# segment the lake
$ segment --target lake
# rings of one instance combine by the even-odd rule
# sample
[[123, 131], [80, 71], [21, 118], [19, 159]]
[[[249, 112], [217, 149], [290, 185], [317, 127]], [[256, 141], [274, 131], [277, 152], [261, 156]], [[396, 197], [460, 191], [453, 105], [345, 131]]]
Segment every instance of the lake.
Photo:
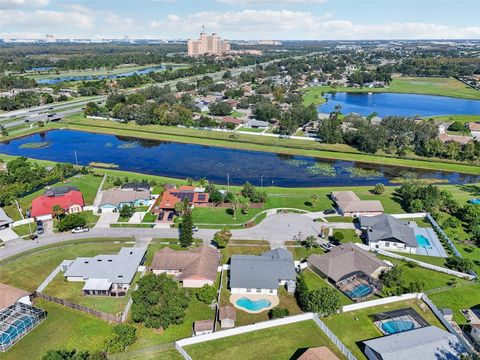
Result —
[[463, 114], [480, 114], [480, 100], [470, 100], [440, 96], [411, 94], [389, 93], [361, 93], [363, 94], [339, 92], [340, 93], [326, 94], [327, 103], [318, 106], [318, 111], [324, 113], [329, 113], [335, 110], [335, 105], [341, 105], [341, 112], [347, 114], [352, 112], [367, 116], [375, 112], [381, 117], [392, 115], [409, 116], [418, 116], [425, 117], [429, 116]]
[[[0, 153], [29, 157], [39, 159], [75, 163], [75, 151], [79, 165], [87, 165], [92, 162], [116, 164], [120, 170], [130, 171], [182, 179], [189, 177], [197, 179], [204, 177], [215, 183], [225, 184], [229, 175], [231, 184], [240, 185], [247, 181], [257, 185], [269, 186], [298, 187], [341, 186], [370, 185], [378, 183], [390, 184], [400, 176], [412, 176], [414, 173], [417, 177], [442, 180], [457, 184], [480, 181], [480, 176], [438, 171], [424, 170], [341, 161], [326, 160], [309, 157], [284, 155], [272, 153], [160, 141], [145, 140], [134, 138], [69, 130], [53, 130], [47, 132], [31, 135], [5, 143], [0, 143]], [[43, 143], [44, 147], [33, 149], [30, 143]]]
[[[59, 77], [43, 79], [36, 80], [37, 83], [45, 85], [46, 84], [51, 85], [63, 82], [72, 81], [100, 80], [105, 78], [112, 79], [131, 76], [135, 74], [140, 75], [159, 71], [164, 70], [167, 68], [164, 64], [159, 66], [149, 67], [144, 69], [126, 72], [117, 74], [97, 75], [89, 75], [81, 76], [83, 75], [73, 76]], [[172, 69], [178, 68], [178, 66], [172, 66]]]

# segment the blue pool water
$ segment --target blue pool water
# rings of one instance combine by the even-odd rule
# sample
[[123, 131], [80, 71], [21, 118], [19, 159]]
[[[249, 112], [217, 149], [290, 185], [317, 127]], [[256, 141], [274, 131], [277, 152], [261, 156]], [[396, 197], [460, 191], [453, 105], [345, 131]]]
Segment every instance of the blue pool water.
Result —
[[382, 329], [388, 334], [393, 334], [402, 332], [414, 329], [415, 325], [412, 321], [392, 320], [381, 324]]
[[21, 319], [17, 320], [10, 326], [5, 329], [0, 335], [0, 343], [6, 345], [10, 344], [13, 341], [24, 333], [34, 325], [33, 318], [29, 316], [26, 316]]
[[470, 203], [475, 204], [480, 204], [480, 198], [475, 198], [477, 199], [473, 199], [469, 200]]
[[431, 244], [427, 238], [424, 235], [418, 234], [415, 236], [419, 246], [424, 247], [430, 247], [431, 245]]
[[328, 101], [318, 107], [318, 111], [324, 113], [329, 113], [335, 110], [335, 105], [340, 105], [342, 113], [347, 114], [353, 112], [366, 116], [375, 112], [381, 117], [392, 115], [407, 116], [429, 116], [455, 114], [480, 114], [480, 101], [439, 96], [410, 94], [390, 93], [368, 94], [336, 93], [325, 95]]
[[372, 287], [368, 285], [364, 284], [360, 284], [351, 290], [346, 292], [349, 297], [353, 299], [363, 298], [364, 297], [372, 293], [373, 291]]
[[241, 307], [251, 311], [258, 311], [268, 307], [271, 305], [271, 302], [265, 299], [256, 300], [256, 301], [248, 299], [249, 298], [243, 297], [236, 301], [236, 304]]

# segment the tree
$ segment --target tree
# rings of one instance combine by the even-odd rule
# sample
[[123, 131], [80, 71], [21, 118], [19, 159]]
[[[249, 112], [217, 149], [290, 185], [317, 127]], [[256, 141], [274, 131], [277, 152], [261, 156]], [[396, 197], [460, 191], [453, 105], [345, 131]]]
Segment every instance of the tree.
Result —
[[461, 272], [465, 273], [469, 273], [474, 270], [473, 269], [473, 264], [471, 260], [466, 258], [461, 258], [457, 256], [453, 256], [448, 258], [447, 259], [445, 264], [448, 268]]
[[282, 318], [287, 316], [290, 314], [288, 309], [286, 308], [282, 308], [276, 307], [272, 309], [268, 312], [268, 315], [271, 320], [272, 319]]
[[[189, 205], [188, 205], [185, 210], [182, 216], [180, 227], [180, 245], [183, 247], [189, 247], [193, 242], [193, 227], [194, 227], [191, 210]], [[184, 199], [188, 202], [188, 198]]]
[[320, 122], [318, 130], [318, 135], [322, 142], [330, 144], [339, 143], [343, 143], [343, 136], [341, 127], [342, 123], [338, 116], [333, 114], [327, 119], [325, 119]]
[[135, 210], [134, 206], [126, 205], [125, 205], [120, 208], [120, 217], [124, 219], [128, 219], [132, 217], [135, 212]]
[[384, 288], [384, 292], [389, 295], [391, 291], [395, 295], [399, 295], [405, 292], [404, 283], [404, 276], [403, 269], [397, 265], [395, 265], [388, 271], [383, 271], [380, 275], [380, 279], [384, 285], [387, 289]]
[[316, 194], [312, 194], [310, 198], [310, 200], [313, 206], [317, 205], [316, 204], [319, 200], [319, 196]]
[[106, 354], [99, 352], [94, 353], [90, 353], [87, 351], [77, 351], [76, 349], [70, 350], [63, 349], [59, 350], [49, 350], [42, 358], [42, 360], [107, 360]]
[[85, 116], [91, 116], [98, 115], [99, 111], [100, 113], [100, 108], [97, 103], [93, 102], [88, 102], [85, 107], [85, 108], [84, 112]]
[[325, 316], [331, 315], [336, 313], [340, 310], [342, 305], [338, 291], [333, 288], [329, 287], [322, 287], [309, 292], [308, 295], [307, 306], [306, 310]]
[[105, 351], [109, 354], [117, 353], [122, 352], [126, 350], [128, 346], [132, 345], [136, 340], [136, 328], [130, 325], [125, 325], [115, 325], [112, 330], [112, 335], [107, 338], [104, 343]]
[[340, 243], [341, 243], [343, 239], [344, 241], [344, 234], [340, 231], [335, 231], [333, 235], [333, 238], [335, 242]]
[[229, 115], [231, 114], [233, 110], [231, 106], [228, 103], [224, 102], [214, 102], [216, 103], [211, 103], [209, 106], [209, 111], [211, 115], [218, 116], [224, 116]]
[[161, 328], [165, 329], [174, 324], [180, 324], [184, 322], [185, 312], [190, 302], [188, 293], [186, 289], [179, 287], [177, 282], [165, 274], [156, 275], [151, 272], [138, 280], [138, 289], [132, 293], [132, 302], [131, 312], [132, 320], [139, 323], [143, 323], [147, 328]]
[[317, 244], [317, 240], [315, 236], [311, 235], [308, 235], [303, 241], [304, 246], [308, 249], [313, 248], [311, 247], [315, 247], [319, 244]]
[[221, 202], [222, 202], [223, 198], [222, 194], [219, 190], [215, 189], [214, 189], [210, 191], [209, 200], [211, 202], [217, 204]]
[[197, 291], [196, 295], [199, 301], [203, 302], [206, 304], [210, 304], [214, 302], [217, 296], [217, 291], [215, 287], [207, 284], [205, 284]]
[[219, 248], [225, 248], [228, 244], [229, 240], [231, 239], [232, 235], [231, 231], [227, 229], [223, 229], [221, 230], [216, 232], [213, 239]]
[[56, 204], [52, 206], [52, 211], [53, 215], [56, 219], [60, 219], [64, 214], [65, 216], [65, 211], [60, 205]]
[[86, 226], [86, 221], [84, 217], [82, 215], [78, 214], [70, 214], [66, 216], [63, 219], [58, 222], [57, 229], [61, 232], [68, 231], [77, 227], [82, 227]]
[[250, 200], [251, 202], [256, 203], [262, 203], [266, 201], [266, 193], [264, 192], [258, 191], [255, 187], [255, 186], [248, 182], [246, 182], [243, 187], [241, 191], [241, 195]]
[[385, 191], [385, 186], [381, 183], [377, 183], [374, 187], [372, 191], [375, 194], [380, 195], [384, 193]]

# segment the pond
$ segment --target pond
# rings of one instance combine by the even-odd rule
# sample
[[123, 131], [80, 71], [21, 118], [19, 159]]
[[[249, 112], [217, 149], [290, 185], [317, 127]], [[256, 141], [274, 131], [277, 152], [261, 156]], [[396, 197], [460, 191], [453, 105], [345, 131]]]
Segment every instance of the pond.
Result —
[[471, 100], [440, 96], [411, 94], [389, 93], [350, 93], [340, 92], [332, 94], [326, 94], [327, 102], [318, 107], [318, 111], [324, 113], [329, 113], [335, 110], [335, 105], [340, 105], [342, 113], [347, 114], [352, 112], [367, 116], [375, 112], [379, 117], [383, 117], [391, 115], [410, 116], [419, 116], [423, 117], [443, 115], [480, 114], [480, 100]]
[[[0, 143], [0, 154], [19, 155], [39, 159], [74, 163], [78, 160], [78, 165], [87, 165], [95, 163], [117, 169], [182, 179], [189, 177], [197, 179], [204, 177], [216, 183], [225, 184], [228, 177], [231, 185], [241, 185], [248, 180], [255, 185], [293, 187], [343, 186], [368, 185], [379, 183], [392, 184], [402, 176], [425, 178], [452, 183], [480, 182], [480, 176], [388, 166], [341, 161], [327, 160], [310, 157], [284, 155], [274, 153], [232, 149], [191, 144], [146, 140], [134, 138], [69, 130], [53, 130], [44, 133], [34, 134], [5, 143]], [[42, 146], [34, 145], [42, 142]]]
[[[144, 69], [126, 72], [117, 74], [97, 75], [78, 75], [61, 77], [57, 77], [44, 79], [40, 79], [36, 81], [39, 84], [46, 85], [51, 85], [63, 82], [72, 81], [100, 80], [105, 78], [112, 79], [131, 76], [135, 74], [140, 75], [159, 71], [164, 70], [167, 68], [164, 64], [159, 66], [149, 67]], [[171, 66], [172, 69], [178, 68], [178, 66]]]

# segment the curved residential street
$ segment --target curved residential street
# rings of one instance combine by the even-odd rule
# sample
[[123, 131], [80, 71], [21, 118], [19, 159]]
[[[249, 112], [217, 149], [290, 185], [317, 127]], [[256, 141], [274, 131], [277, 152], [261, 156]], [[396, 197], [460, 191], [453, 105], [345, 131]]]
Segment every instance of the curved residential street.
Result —
[[[353, 224], [349, 223], [320, 223], [314, 222], [312, 218], [304, 214], [285, 213], [267, 216], [259, 225], [251, 228], [232, 230], [233, 239], [240, 240], [265, 240], [269, 242], [272, 248], [282, 247], [286, 241], [291, 240], [300, 234], [303, 238], [311, 235], [318, 236], [322, 225], [325, 226], [343, 228], [354, 228]], [[49, 234], [42, 235], [37, 239], [33, 241], [20, 239], [13, 240], [6, 243], [5, 247], [0, 249], [0, 260], [37, 248], [48, 245], [57, 244], [68, 241], [79, 240], [91, 238], [124, 238], [131, 237], [138, 241], [143, 239], [162, 238], [179, 238], [178, 229], [164, 228], [93, 228], [89, 232], [80, 234], [65, 233]], [[206, 243], [210, 243], [214, 234], [217, 230], [213, 229], [202, 229], [194, 233], [194, 237], [201, 239]]]

